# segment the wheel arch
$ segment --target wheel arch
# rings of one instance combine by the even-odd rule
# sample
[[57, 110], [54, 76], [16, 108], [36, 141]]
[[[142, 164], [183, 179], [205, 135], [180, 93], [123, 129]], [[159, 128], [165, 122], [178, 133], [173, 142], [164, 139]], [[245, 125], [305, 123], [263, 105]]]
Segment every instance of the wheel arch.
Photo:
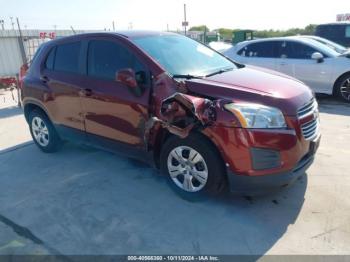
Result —
[[153, 146], [153, 156], [155, 165], [158, 169], [160, 166], [160, 156], [162, 148], [162, 147], [166, 141], [167, 140], [172, 136], [175, 136], [166, 129], [164, 128], [160, 128], [156, 134]]
[[346, 71], [348, 72], [345, 72], [339, 76], [337, 78], [334, 83], [333, 88], [333, 95], [336, 95], [337, 93], [337, 86], [339, 82], [344, 76], [349, 75], [350, 77], [350, 71]]
[[51, 122], [51, 120], [48, 113], [47, 112], [44, 108], [44, 107], [37, 103], [33, 101], [29, 101], [31, 102], [28, 102], [23, 106], [24, 114], [26, 121], [29, 122], [29, 117], [30, 113], [34, 110], [39, 110], [43, 112], [49, 119]]

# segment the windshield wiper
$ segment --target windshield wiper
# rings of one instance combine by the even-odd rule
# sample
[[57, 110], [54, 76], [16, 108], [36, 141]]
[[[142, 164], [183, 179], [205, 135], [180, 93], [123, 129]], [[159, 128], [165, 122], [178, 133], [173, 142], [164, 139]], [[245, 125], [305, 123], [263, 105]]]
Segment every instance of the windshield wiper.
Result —
[[174, 78], [178, 78], [191, 79], [201, 79], [204, 77], [202, 76], [197, 76], [189, 74], [176, 74], [171, 76]]
[[219, 74], [230, 71], [231, 71], [235, 68], [224, 68], [226, 69], [221, 69], [212, 73], [211, 73], [205, 76], [208, 77], [213, 76]]

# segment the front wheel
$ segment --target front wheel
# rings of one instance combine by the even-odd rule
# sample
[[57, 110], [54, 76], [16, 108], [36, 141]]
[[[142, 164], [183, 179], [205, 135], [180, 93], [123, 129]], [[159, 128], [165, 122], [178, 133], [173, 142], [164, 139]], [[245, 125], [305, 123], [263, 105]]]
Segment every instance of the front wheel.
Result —
[[337, 81], [336, 86], [336, 94], [338, 97], [339, 98], [344, 101], [350, 103], [350, 74], [346, 74]]
[[160, 160], [160, 164], [161, 172], [167, 176], [170, 186], [182, 197], [188, 200], [194, 200], [207, 195], [216, 195], [224, 189], [226, 184], [226, 175], [224, 165], [218, 152], [214, 146], [203, 135], [197, 134], [190, 134], [187, 138], [183, 139], [174, 136], [168, 139], [162, 149]]

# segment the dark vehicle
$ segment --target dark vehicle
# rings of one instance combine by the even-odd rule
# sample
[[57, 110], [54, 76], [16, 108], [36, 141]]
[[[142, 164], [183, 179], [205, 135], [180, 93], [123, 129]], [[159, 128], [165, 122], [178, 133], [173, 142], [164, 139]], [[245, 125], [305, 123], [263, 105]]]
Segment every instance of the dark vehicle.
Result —
[[265, 190], [287, 185], [303, 174], [312, 162], [320, 140], [319, 123], [317, 103], [310, 89], [302, 83], [284, 75], [235, 63], [211, 49], [189, 38], [175, 34], [139, 31], [130, 31], [117, 33], [100, 33], [77, 35], [47, 42], [39, 51], [25, 76], [22, 95], [25, 116], [35, 143], [43, 152], [55, 152], [65, 139], [85, 143], [146, 161], [161, 169], [174, 189], [187, 199], [207, 194], [217, 194], [229, 185], [232, 190], [241, 192]]
[[350, 47], [350, 23], [331, 23], [329, 24], [325, 24], [319, 25], [316, 27], [315, 34], [317, 36], [325, 38], [337, 43], [346, 47]]

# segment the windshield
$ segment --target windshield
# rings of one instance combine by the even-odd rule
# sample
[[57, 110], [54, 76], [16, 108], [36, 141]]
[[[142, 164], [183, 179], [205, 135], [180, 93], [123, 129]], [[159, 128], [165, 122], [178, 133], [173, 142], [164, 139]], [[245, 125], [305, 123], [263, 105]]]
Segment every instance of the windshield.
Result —
[[314, 37], [315, 38], [311, 38], [313, 39], [320, 42], [321, 43], [325, 44], [326, 45], [339, 53], [343, 54], [344, 53], [347, 51], [347, 48], [334, 42], [324, 38]]
[[324, 44], [316, 40], [312, 39], [307, 39], [307, 42], [313, 46], [313, 47], [317, 49], [321, 52], [329, 57], [335, 57], [340, 55], [341, 54], [335, 51], [335, 50]]
[[164, 67], [164, 69], [172, 75], [184, 75], [205, 76], [216, 72], [220, 70], [231, 69], [237, 68], [234, 63], [207, 47], [187, 37], [179, 35], [165, 35], [163, 36], [152, 36], [140, 38], [134, 40], [135, 44], [137, 45]]

